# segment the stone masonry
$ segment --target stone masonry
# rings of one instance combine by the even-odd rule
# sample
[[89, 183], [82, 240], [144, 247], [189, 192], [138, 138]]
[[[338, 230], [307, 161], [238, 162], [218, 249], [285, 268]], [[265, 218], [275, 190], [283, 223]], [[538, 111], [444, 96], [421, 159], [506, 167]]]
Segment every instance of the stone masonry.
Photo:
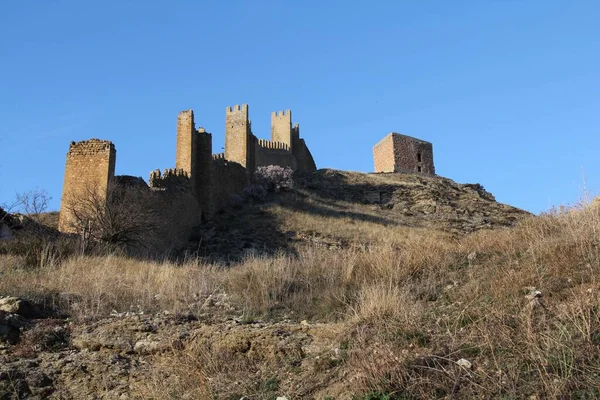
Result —
[[[165, 170], [162, 174], [158, 170], [152, 171], [147, 189], [155, 193], [153, 202], [161, 203], [161, 214], [173, 231], [180, 227], [182, 231], [188, 231], [196, 223], [211, 216], [225, 206], [233, 194], [239, 193], [248, 185], [257, 166], [266, 165], [276, 165], [290, 167], [297, 171], [315, 172], [316, 168], [312, 155], [299, 133], [299, 124], [292, 126], [291, 111], [277, 112], [272, 114], [271, 140], [258, 139], [252, 132], [247, 104], [227, 107], [225, 122], [225, 153], [212, 154], [212, 135], [203, 128], [196, 128], [193, 110], [182, 111], [178, 116], [177, 124], [175, 168]], [[110, 182], [120, 183], [123, 179], [115, 179], [116, 150], [113, 144], [105, 140], [92, 139], [71, 144], [67, 157], [59, 226], [61, 232], [76, 232], [72, 225], [73, 217], [70, 213], [71, 206], [84, 191], [90, 188], [99, 191], [102, 196], [106, 196]], [[163, 237], [173, 237], [173, 233], [163, 234]], [[194, 204], [189, 203], [188, 198], [195, 199]], [[181, 237], [185, 238], [185, 232], [181, 232]], [[169, 207], [178, 209], [169, 211]], [[173, 246], [172, 240], [168, 245]]]
[[425, 174], [435, 175], [435, 170], [433, 156], [433, 148], [432, 143], [397, 133], [390, 133], [374, 146], [373, 151], [375, 170], [376, 173], [387, 172], [422, 173]]
[[72, 217], [69, 210], [78, 197], [90, 190], [95, 190], [100, 196], [105, 197], [110, 183], [114, 176], [116, 157], [116, 151], [114, 146], [110, 141], [95, 139], [79, 142], [71, 142], [67, 155], [63, 191], [61, 202], [61, 212], [59, 218], [59, 230], [65, 232], [71, 231]]
[[244, 104], [226, 108], [226, 130], [225, 158], [230, 161], [235, 162], [249, 169], [253, 169], [251, 162], [250, 148], [251, 136], [248, 105]]
[[287, 145], [289, 149], [292, 149], [292, 117], [291, 110], [284, 110], [286, 111], [272, 112], [271, 117], [271, 141], [276, 142], [283, 143]]

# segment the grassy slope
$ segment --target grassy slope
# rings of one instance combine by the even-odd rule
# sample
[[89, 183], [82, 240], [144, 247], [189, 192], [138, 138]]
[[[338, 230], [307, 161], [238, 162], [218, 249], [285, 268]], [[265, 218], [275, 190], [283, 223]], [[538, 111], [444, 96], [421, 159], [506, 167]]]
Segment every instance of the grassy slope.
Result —
[[[79, 299], [72, 316], [104, 316], [112, 310], [127, 310], [133, 304], [147, 311], [182, 311], [199, 297], [224, 292], [240, 317], [247, 320], [260, 319], [275, 324], [298, 322], [305, 319], [319, 327], [307, 332], [317, 340], [327, 341], [337, 350], [335, 357], [301, 352], [288, 363], [285, 357], [272, 360], [244, 350], [235, 343], [261, 344], [250, 326], [227, 331], [232, 344], [220, 344], [220, 336], [192, 335], [185, 347], [152, 359], [151, 368], [174, 379], [134, 389], [133, 395], [163, 397], [188, 395], [225, 397], [253, 392], [254, 398], [271, 398], [270, 383], [279, 382], [279, 387], [289, 398], [375, 396], [394, 398], [598, 398], [600, 383], [600, 286], [597, 280], [600, 264], [600, 212], [597, 206], [557, 214], [523, 218], [515, 227], [464, 233], [474, 229], [460, 217], [500, 222], [522, 214], [457, 187], [453, 196], [450, 184], [442, 193], [455, 209], [464, 210], [455, 222], [441, 213], [415, 214], [425, 199], [414, 201], [391, 190], [394, 206], [362, 204], [359, 198], [365, 189], [332, 184], [332, 178], [323, 179], [332, 194], [324, 193], [318, 181], [307, 182], [297, 193], [289, 193], [275, 203], [225, 213], [209, 227], [215, 239], [237, 220], [238, 232], [228, 232], [236, 238], [247, 237], [247, 258], [226, 268], [191, 259], [183, 265], [139, 261], [118, 257], [76, 258], [30, 270], [20, 257], [3, 256], [0, 265], [0, 293], [42, 298], [69, 291]], [[250, 228], [270, 234], [275, 242], [269, 252], [259, 253], [254, 239], [246, 233], [252, 219], [240, 220], [241, 215], [261, 218], [264, 225]], [[373, 176], [379, 188], [389, 185], [394, 176]], [[345, 182], [364, 178], [344, 173]], [[338, 200], [325, 202], [341, 190], [345, 192]], [[507, 215], [485, 214], [496, 207]], [[459, 359], [469, 360], [470, 368], [456, 364]], [[260, 375], [264, 386], [253, 385]], [[390, 223], [380, 221], [383, 212]], [[291, 383], [283, 387], [284, 375]]]

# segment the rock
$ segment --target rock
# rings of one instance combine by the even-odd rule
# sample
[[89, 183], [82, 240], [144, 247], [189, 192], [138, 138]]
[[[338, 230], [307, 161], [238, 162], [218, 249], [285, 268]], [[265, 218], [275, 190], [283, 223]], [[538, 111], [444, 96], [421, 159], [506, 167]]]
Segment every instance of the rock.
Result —
[[542, 297], [542, 292], [538, 290], [532, 290], [530, 293], [525, 296], [526, 298], [530, 300], [541, 299]]
[[27, 381], [30, 387], [35, 388], [42, 388], [50, 386], [54, 383], [47, 375], [42, 372], [38, 371], [33, 371], [27, 375]]
[[466, 359], [462, 358], [457, 361], [456, 360], [456, 364], [466, 369], [471, 369], [472, 365], [472, 363]]
[[135, 353], [142, 354], [150, 354], [155, 353], [163, 349], [164, 347], [161, 342], [153, 340], [148, 339], [144, 339], [136, 342], [133, 349]]
[[34, 318], [39, 314], [36, 308], [33, 304], [26, 300], [15, 297], [9, 296], [0, 296], [0, 311], [4, 311], [8, 313], [17, 314], [27, 318]]
[[22, 317], [16, 314], [11, 314], [4, 311], [0, 311], [0, 341], [4, 340], [10, 344], [16, 344], [19, 340], [21, 331], [29, 326], [29, 322]]

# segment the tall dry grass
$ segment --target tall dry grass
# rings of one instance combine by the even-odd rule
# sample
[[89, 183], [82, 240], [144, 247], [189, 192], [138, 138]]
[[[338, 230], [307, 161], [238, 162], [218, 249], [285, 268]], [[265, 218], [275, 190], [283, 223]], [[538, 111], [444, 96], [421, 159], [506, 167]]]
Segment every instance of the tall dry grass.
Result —
[[[340, 374], [356, 377], [348, 381], [348, 390], [354, 393], [378, 393], [401, 398], [526, 398], [597, 398], [600, 394], [600, 301], [598, 275], [600, 271], [600, 208], [589, 206], [528, 218], [512, 229], [478, 232], [459, 239], [432, 231], [399, 229], [396, 233], [384, 226], [376, 244], [372, 240], [377, 228], [369, 223], [369, 245], [361, 245], [360, 239], [346, 249], [328, 250], [316, 247], [299, 248], [297, 255], [281, 254], [271, 257], [251, 257], [227, 269], [193, 260], [178, 266], [169, 262], [147, 262], [115, 256], [95, 257], [75, 257], [39, 268], [27, 268], [22, 258], [7, 255], [0, 259], [0, 293], [28, 296], [67, 298], [71, 311], [81, 316], [102, 316], [114, 310], [187, 311], [198, 299], [216, 291], [225, 291], [238, 312], [250, 317], [345, 321], [349, 333], [339, 340], [348, 342], [348, 354]], [[185, 367], [198, 373], [198, 367], [184, 354], [178, 354], [171, 368]], [[204, 368], [200, 385], [195, 390], [206, 391], [210, 381]], [[185, 393], [187, 382], [173, 383], [173, 393]], [[456, 364], [463, 357], [473, 365], [469, 368]], [[542, 295], [531, 295], [537, 289]]]

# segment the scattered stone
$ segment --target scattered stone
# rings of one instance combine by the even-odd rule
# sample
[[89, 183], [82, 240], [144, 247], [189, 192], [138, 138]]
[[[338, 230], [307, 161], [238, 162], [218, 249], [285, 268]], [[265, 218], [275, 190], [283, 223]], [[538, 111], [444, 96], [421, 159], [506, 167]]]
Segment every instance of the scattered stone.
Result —
[[472, 363], [466, 359], [462, 358], [457, 361], [456, 360], [456, 364], [466, 369], [471, 369], [472, 367]]
[[541, 299], [542, 297], [542, 292], [538, 290], [532, 290], [530, 293], [525, 296], [526, 298], [530, 300]]
[[165, 347], [160, 341], [145, 339], [136, 342], [133, 349], [135, 353], [142, 354], [152, 354], [161, 350]]
[[0, 296], [0, 310], [8, 313], [17, 314], [23, 317], [30, 318], [34, 318], [39, 315], [35, 306], [31, 303], [25, 300], [16, 297], [8, 296]]

